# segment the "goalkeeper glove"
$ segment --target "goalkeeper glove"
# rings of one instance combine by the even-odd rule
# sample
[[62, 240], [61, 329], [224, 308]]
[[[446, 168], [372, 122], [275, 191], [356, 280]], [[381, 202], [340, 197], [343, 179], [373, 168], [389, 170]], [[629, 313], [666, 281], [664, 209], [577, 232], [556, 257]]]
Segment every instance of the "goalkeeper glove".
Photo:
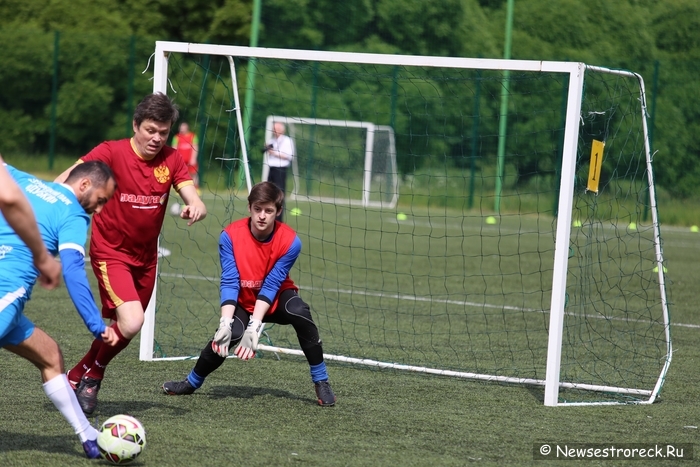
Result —
[[254, 357], [257, 349], [259, 334], [262, 327], [262, 321], [258, 320], [251, 320], [240, 342], [234, 351], [237, 357], [242, 360], [247, 360]]
[[232, 335], [231, 324], [232, 326], [233, 319], [224, 317], [221, 317], [219, 327], [212, 341], [212, 350], [222, 357], [227, 357], [229, 352], [229, 347]]

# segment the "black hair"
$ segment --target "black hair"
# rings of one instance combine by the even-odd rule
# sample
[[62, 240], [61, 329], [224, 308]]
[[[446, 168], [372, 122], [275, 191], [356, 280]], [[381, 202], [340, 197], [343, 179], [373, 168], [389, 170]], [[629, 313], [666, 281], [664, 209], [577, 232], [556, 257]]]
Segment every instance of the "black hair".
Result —
[[152, 120], [158, 122], [173, 124], [179, 119], [179, 112], [178, 108], [170, 98], [162, 93], [158, 92], [147, 95], [137, 106], [135, 110], [133, 119], [137, 127], [140, 127], [141, 123], [146, 120]]
[[90, 179], [95, 187], [105, 186], [108, 182], [111, 179], [115, 181], [115, 189], [116, 187], [116, 181], [112, 170], [107, 164], [101, 161], [89, 161], [78, 164], [74, 169], [73, 168], [64, 182], [69, 183], [85, 177]]

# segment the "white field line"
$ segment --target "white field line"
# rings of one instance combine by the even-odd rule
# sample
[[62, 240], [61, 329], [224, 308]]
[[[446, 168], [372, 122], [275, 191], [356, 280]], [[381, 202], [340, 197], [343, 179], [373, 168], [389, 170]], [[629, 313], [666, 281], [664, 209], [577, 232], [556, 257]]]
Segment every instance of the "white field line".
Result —
[[[372, 292], [356, 290], [340, 289], [319, 289], [311, 287], [301, 287], [302, 291], [305, 290], [343, 294], [391, 298], [415, 302], [429, 302], [481, 308], [488, 308], [517, 311], [547, 313], [549, 310], [542, 310], [502, 305], [495, 305], [483, 303], [455, 300], [437, 299], [426, 297], [419, 297], [411, 295], [395, 294], [389, 294], [378, 292]], [[218, 282], [220, 278], [195, 275], [164, 273], [160, 272], [159, 276], [166, 277], [193, 280], [203, 280], [211, 282]], [[596, 315], [587, 314], [583, 316], [590, 319], [615, 320], [619, 321], [648, 322], [642, 320], [619, 318], [612, 318]], [[672, 327], [682, 327], [694, 329], [700, 329], [700, 325], [696, 324], [672, 323]], [[566, 314], [570, 316], [578, 316], [572, 313]]]

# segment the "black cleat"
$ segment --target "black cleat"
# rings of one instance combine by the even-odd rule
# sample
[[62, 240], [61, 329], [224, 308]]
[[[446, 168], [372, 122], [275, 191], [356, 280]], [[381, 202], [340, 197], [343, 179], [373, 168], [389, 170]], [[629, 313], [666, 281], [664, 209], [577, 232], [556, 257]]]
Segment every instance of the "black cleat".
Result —
[[162, 387], [164, 392], [169, 395], [189, 395], [194, 393], [196, 389], [189, 382], [186, 377], [183, 381], [173, 381], [165, 382]]
[[100, 388], [101, 382], [102, 380], [95, 379], [85, 376], [81, 380], [76, 391], [76, 395], [80, 406], [84, 413], [89, 415], [93, 413], [97, 405], [97, 394]]
[[328, 381], [323, 381], [315, 383], [315, 390], [318, 400], [318, 404], [321, 406], [333, 406], [336, 401], [336, 397]]

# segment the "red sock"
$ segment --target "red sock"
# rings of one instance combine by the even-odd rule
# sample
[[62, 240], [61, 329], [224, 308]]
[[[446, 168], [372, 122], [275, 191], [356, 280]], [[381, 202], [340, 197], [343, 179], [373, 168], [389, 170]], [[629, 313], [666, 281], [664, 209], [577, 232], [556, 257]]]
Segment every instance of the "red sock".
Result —
[[68, 378], [71, 383], [77, 385], [83, 376], [93, 364], [98, 353], [103, 343], [100, 339], [95, 339], [92, 344], [90, 349], [85, 355], [68, 373]]
[[100, 380], [104, 378], [104, 374], [106, 367], [111, 360], [126, 347], [127, 347], [131, 340], [124, 337], [121, 333], [115, 321], [111, 326], [115, 331], [119, 339], [115, 346], [106, 345], [106, 344], [101, 345], [97, 354], [89, 369], [86, 373], [86, 375], [92, 378]]

